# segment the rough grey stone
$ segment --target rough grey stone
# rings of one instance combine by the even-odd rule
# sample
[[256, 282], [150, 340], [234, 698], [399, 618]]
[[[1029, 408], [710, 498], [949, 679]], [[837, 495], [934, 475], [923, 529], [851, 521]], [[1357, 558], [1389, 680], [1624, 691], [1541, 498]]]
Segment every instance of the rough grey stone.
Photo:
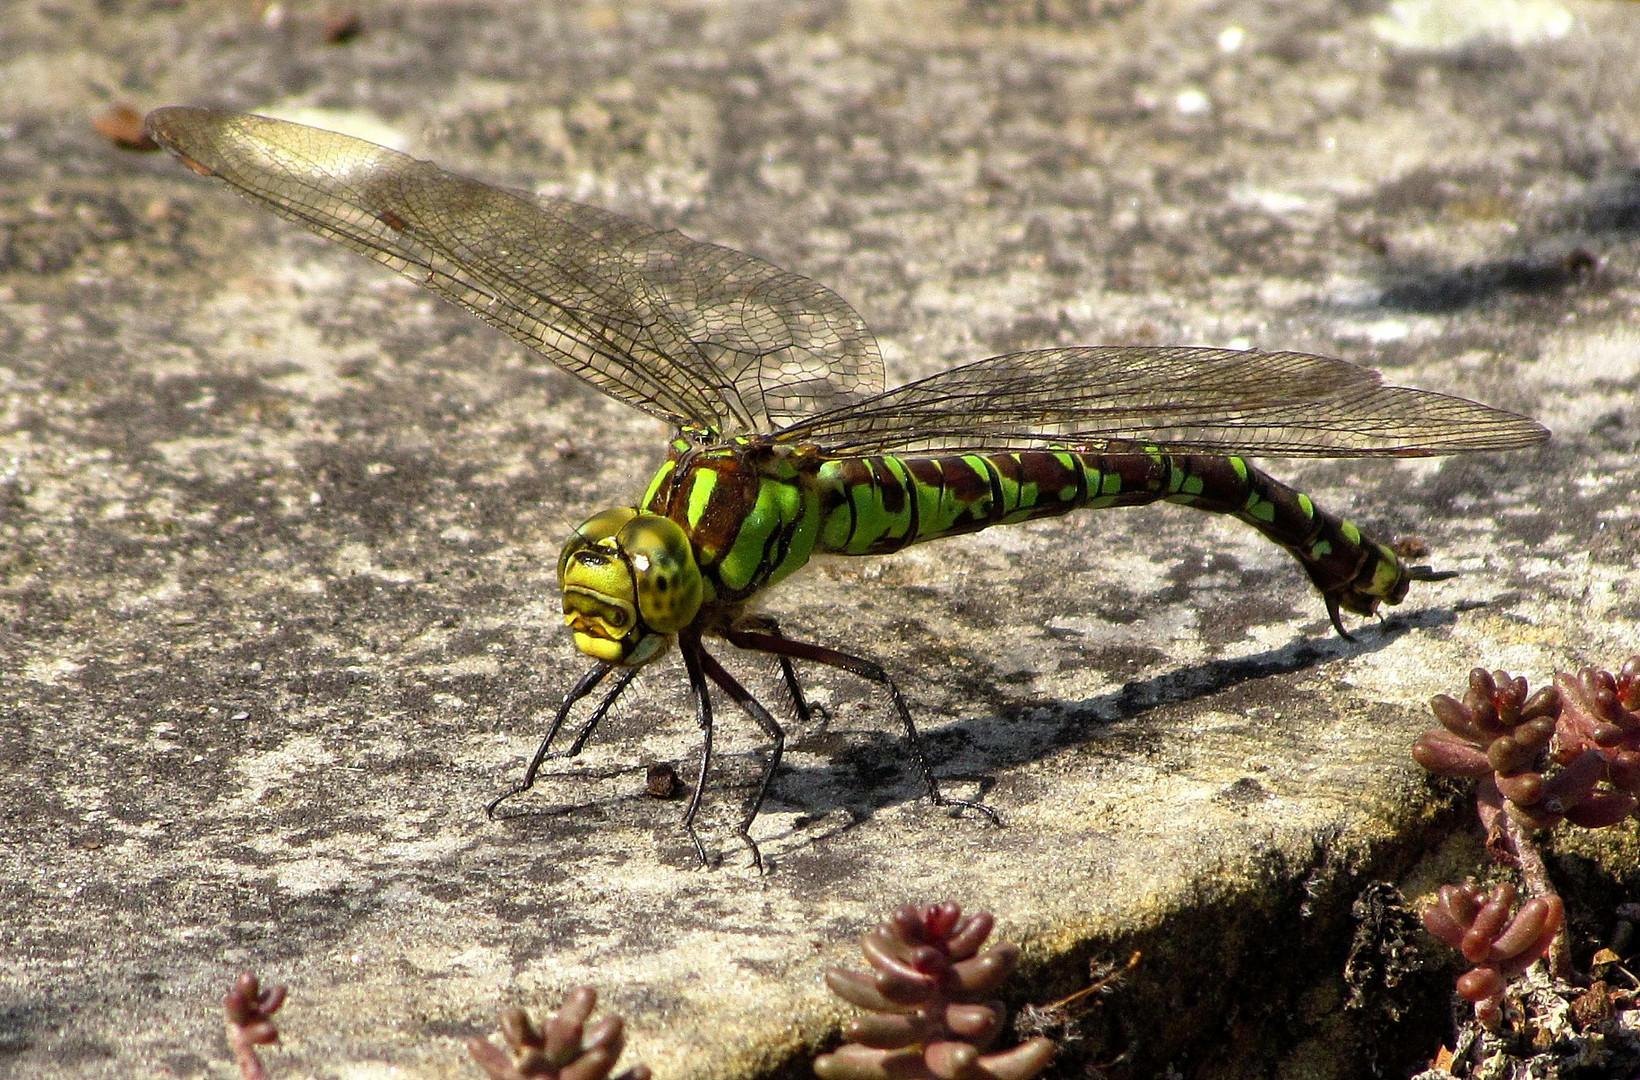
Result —
[[[670, 1077], [747, 1077], [801, 1064], [843, 1013], [816, 981], [889, 906], [946, 899], [993, 910], [1026, 951], [1035, 1000], [1076, 988], [1087, 958], [1145, 950], [1145, 965], [1105, 1007], [1107, 1056], [1222, 1075], [1359, 1076], [1434, 1048], [1367, 1039], [1340, 1007], [1353, 903], [1375, 877], [1394, 878], [1467, 818], [1407, 757], [1431, 693], [1457, 690], [1476, 663], [1546, 678], [1553, 667], [1616, 663], [1636, 649], [1635, 301], [1640, 292], [1640, 7], [1494, 3], [1504, 22], [1441, 20], [1443, 5], [1171, 0], [1088, 3], [407, 3], [363, 5], [364, 35], [329, 47], [305, 5], [267, 17], [247, 3], [15, 5], [0, 15], [0, 798], [0, 1069], [38, 1077], [227, 1076], [217, 1003], [241, 968], [292, 984], [276, 1076], [471, 1076], [459, 1038], [488, 1031], [499, 1004], [545, 1009], [582, 981], [629, 1018], [632, 1056]], [[274, 110], [333, 127], [366, 122], [459, 171], [584, 199], [750, 251], [833, 286], [876, 328], [896, 382], [1006, 349], [1100, 342], [1235, 344], [1342, 354], [1406, 382], [1534, 413], [1557, 432], [1540, 452], [1436, 461], [1272, 465], [1379, 534], [1417, 533], [1457, 580], [1416, 587], [1403, 609], [1339, 642], [1291, 561], [1238, 526], [1174, 508], [1088, 515], [810, 569], [767, 600], [792, 633], [873, 652], [902, 679], [946, 782], [999, 808], [1007, 828], [947, 818], [924, 802], [882, 701], [850, 680], [813, 676], [832, 723], [797, 737], [755, 833], [774, 871], [753, 877], [729, 827], [762, 758], [752, 726], [726, 710], [706, 829], [725, 865], [700, 871], [668, 805], [643, 796], [643, 765], [672, 760], [689, 776], [698, 744], [680, 671], [662, 663], [576, 764], [555, 773], [498, 824], [481, 807], [514, 779], [581, 663], [559, 626], [553, 569], [564, 530], [594, 510], [630, 501], [662, 454], [666, 433], [402, 281], [255, 211], [165, 159], [116, 150], [88, 122], [112, 98]]]

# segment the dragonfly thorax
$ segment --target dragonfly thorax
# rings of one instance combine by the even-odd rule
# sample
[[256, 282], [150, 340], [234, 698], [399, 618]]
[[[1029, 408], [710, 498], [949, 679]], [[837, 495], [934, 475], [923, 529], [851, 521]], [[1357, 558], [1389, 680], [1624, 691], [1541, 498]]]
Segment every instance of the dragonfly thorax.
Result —
[[661, 654], [676, 633], [694, 621], [703, 601], [704, 583], [685, 532], [670, 519], [631, 508], [618, 508], [599, 513], [578, 527], [564, 546], [558, 566], [565, 618], [579, 650], [600, 660], [629, 667], [643, 665]]

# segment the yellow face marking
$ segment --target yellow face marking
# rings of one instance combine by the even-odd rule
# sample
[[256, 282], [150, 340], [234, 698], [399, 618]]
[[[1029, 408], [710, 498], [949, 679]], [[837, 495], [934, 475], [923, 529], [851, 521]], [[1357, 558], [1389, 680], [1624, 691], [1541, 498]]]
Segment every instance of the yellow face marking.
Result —
[[678, 525], [663, 517], [625, 508], [596, 515], [573, 533], [559, 560], [564, 616], [579, 651], [606, 662], [636, 667], [663, 653], [672, 636], [696, 617], [703, 601], [705, 588], [686, 535]]

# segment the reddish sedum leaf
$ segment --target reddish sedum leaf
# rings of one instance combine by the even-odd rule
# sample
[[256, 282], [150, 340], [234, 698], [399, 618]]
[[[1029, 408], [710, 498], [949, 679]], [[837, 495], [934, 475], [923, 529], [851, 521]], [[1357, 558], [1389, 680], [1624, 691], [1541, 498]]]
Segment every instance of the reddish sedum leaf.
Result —
[[[607, 1016], [588, 1027], [586, 1023], [596, 1006], [596, 992], [585, 986], [572, 989], [561, 1010], [539, 1028], [523, 1008], [504, 1010], [500, 1018], [501, 1033], [508, 1049], [504, 1050], [487, 1039], [475, 1038], [468, 1042], [469, 1053], [482, 1070], [494, 1080], [607, 1080], [624, 1047], [623, 1021], [616, 1015]], [[641, 1064], [624, 1071], [617, 1080], [648, 1080], [651, 1072]]]
[[1529, 694], [1525, 679], [1475, 668], [1462, 701], [1442, 694], [1431, 700], [1431, 709], [1441, 726], [1427, 731], [1413, 748], [1413, 757], [1428, 771], [1447, 776], [1483, 778], [1477, 804], [1490, 835], [1496, 831], [1496, 814], [1506, 799], [1509, 811], [1526, 828], [1551, 828], [1566, 819], [1586, 828], [1614, 825], [1640, 810], [1640, 658], [1628, 660], [1617, 674], [1587, 667], [1575, 675], [1557, 674], [1555, 685]]
[[1000, 1031], [1004, 1012], [1000, 1002], [987, 1000], [1018, 965], [1019, 949], [1005, 942], [982, 950], [995, 922], [987, 912], [964, 918], [957, 904], [923, 907], [903, 906], [862, 939], [862, 951], [872, 970], [870, 974], [833, 970], [826, 974], [827, 984], [842, 998], [872, 1013], [856, 1020], [844, 1031], [849, 1042], [816, 1060], [814, 1072], [824, 1080], [1029, 1080], [1047, 1067], [1056, 1046], [1050, 1039], [1036, 1038], [1002, 1053], [985, 1053]]
[[245, 972], [240, 975], [224, 999], [227, 1039], [234, 1056], [241, 1080], [266, 1080], [267, 1074], [255, 1050], [257, 1045], [270, 1045], [277, 1042], [279, 1033], [271, 1017], [284, 1005], [288, 989], [283, 985], [276, 985], [263, 991], [255, 973]]
[[1477, 1019], [1492, 1029], [1501, 1021], [1500, 1003], [1506, 985], [1533, 963], [1547, 955], [1555, 936], [1564, 925], [1564, 907], [1558, 895], [1534, 897], [1513, 911], [1517, 891], [1510, 883], [1499, 883], [1488, 893], [1473, 883], [1443, 886], [1435, 903], [1421, 912], [1425, 930], [1460, 952], [1474, 966], [1458, 978], [1456, 988], [1461, 997], [1475, 1005]]

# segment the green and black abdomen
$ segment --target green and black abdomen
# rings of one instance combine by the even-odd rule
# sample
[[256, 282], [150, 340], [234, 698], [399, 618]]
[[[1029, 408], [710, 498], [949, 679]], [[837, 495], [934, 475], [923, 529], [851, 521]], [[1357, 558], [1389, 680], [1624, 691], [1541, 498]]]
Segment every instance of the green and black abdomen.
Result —
[[1365, 538], [1353, 524], [1317, 508], [1310, 499], [1235, 457], [1152, 453], [1098, 454], [1063, 450], [919, 457], [897, 456], [834, 459], [821, 464], [817, 474], [820, 510], [816, 550], [846, 554], [886, 554], [918, 542], [1089, 508], [1142, 505], [1158, 501], [1171, 501], [1237, 517], [1294, 555], [1332, 606], [1368, 615], [1382, 602], [1398, 603], [1408, 587], [1407, 571], [1391, 548]]
[[769, 453], [760, 448], [739, 447], [700, 451], [683, 450], [658, 473], [643, 501], [645, 508], [675, 520], [689, 536], [712, 600], [735, 604], [800, 569], [815, 552], [855, 555], [891, 553], [918, 542], [1085, 509], [1175, 502], [1238, 518], [1295, 555], [1330, 607], [1368, 615], [1382, 603], [1399, 603], [1409, 583], [1408, 570], [1389, 547], [1366, 538], [1352, 523], [1317, 508], [1310, 499], [1235, 457], [1149, 453], [1096, 454], [1065, 450], [933, 456], [891, 455], [835, 458]]

